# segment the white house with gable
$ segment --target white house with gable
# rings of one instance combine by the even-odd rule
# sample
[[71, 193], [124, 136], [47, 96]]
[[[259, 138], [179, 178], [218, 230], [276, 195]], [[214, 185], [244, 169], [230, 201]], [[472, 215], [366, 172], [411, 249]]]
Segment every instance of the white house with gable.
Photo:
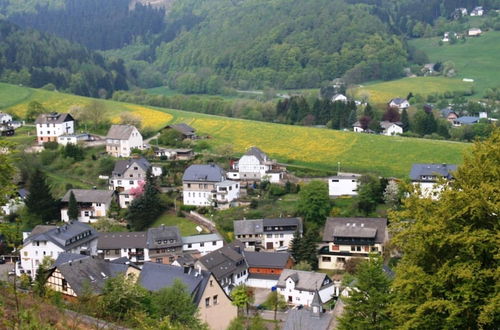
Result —
[[278, 281], [277, 288], [278, 293], [284, 296], [286, 302], [290, 304], [297, 305], [310, 306], [313, 300], [315, 292], [318, 292], [322, 303], [325, 303], [329, 301], [335, 296], [339, 296], [340, 282], [334, 282], [327, 274], [309, 271], [304, 271], [289, 269], [283, 269]]
[[356, 196], [358, 193], [359, 179], [361, 176], [360, 174], [346, 173], [341, 173], [339, 172], [337, 176], [330, 177], [328, 180], [329, 192], [329, 196], [333, 197], [344, 196]]
[[341, 94], [336, 94], [332, 97], [331, 101], [334, 102], [342, 102], [346, 103], [348, 99], [347, 98], [345, 95]]
[[6, 113], [0, 112], [0, 124], [6, 124], [12, 122], [13, 119], [11, 115]]
[[66, 113], [60, 113], [55, 112], [48, 114], [42, 114], [38, 116], [35, 122], [37, 135], [37, 140], [40, 145], [46, 142], [57, 142], [58, 137], [62, 135], [73, 134], [74, 132], [74, 119], [70, 114]]
[[443, 178], [449, 180], [453, 180], [453, 172], [457, 170], [457, 165], [447, 164], [413, 164], [410, 173], [410, 178], [412, 182], [415, 186], [419, 186], [423, 198], [424, 197], [430, 197], [433, 199], [438, 199], [443, 186], [437, 184], [438, 178]]
[[393, 98], [395, 99], [391, 99], [388, 104], [390, 108], [391, 107], [397, 108], [401, 113], [404, 109], [408, 109], [410, 106], [408, 100], [401, 98]]
[[224, 246], [224, 242], [222, 237], [216, 233], [211, 234], [197, 235], [190, 236], [186, 236], [182, 237], [183, 248], [183, 252], [194, 252], [198, 251], [202, 256], [219, 249]]
[[132, 125], [112, 125], [107, 134], [106, 139], [106, 152], [110, 155], [114, 157], [129, 157], [133, 149], [143, 149], [143, 140], [142, 136], [136, 127]]
[[111, 190], [81, 189], [70, 189], [64, 196], [61, 201], [62, 206], [60, 211], [61, 213], [61, 220], [66, 222], [70, 220], [68, 215], [69, 201], [71, 193], [73, 193], [78, 207], [78, 219], [71, 219], [73, 220], [77, 220], [81, 222], [96, 222], [101, 217], [105, 217], [113, 199], [115, 198], [115, 192]]
[[93, 228], [86, 224], [79, 222], [71, 222], [67, 224], [59, 227], [42, 225], [36, 226], [30, 233], [26, 233], [22, 248], [20, 250], [20, 262], [16, 264], [16, 273], [18, 276], [23, 273], [30, 275], [34, 278], [37, 270], [44, 258], [48, 256], [55, 260], [59, 254], [64, 252], [91, 255], [96, 255], [97, 251], [97, 246], [98, 234]]
[[267, 180], [273, 183], [280, 183], [284, 177], [284, 170], [278, 166], [277, 162], [268, 158], [268, 156], [260, 149], [256, 147], [250, 147], [247, 151], [239, 160], [232, 165], [232, 170], [228, 174], [228, 178], [233, 180], [254, 181]]
[[382, 134], [387, 136], [391, 136], [398, 135], [403, 133], [402, 123], [400, 122], [395, 122], [384, 121], [380, 122], [380, 125], [383, 130]]

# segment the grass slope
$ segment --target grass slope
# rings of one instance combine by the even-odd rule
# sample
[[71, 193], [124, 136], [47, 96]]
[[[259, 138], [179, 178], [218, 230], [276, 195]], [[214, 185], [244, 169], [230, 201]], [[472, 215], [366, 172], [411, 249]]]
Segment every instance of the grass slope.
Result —
[[352, 90], [353, 94], [359, 97], [368, 94], [370, 102], [378, 105], [385, 104], [391, 99], [397, 97], [406, 98], [410, 92], [424, 96], [434, 93], [443, 93], [447, 91], [461, 91], [470, 89], [471, 83], [464, 82], [459, 79], [454, 79], [442, 77], [416, 77], [412, 78], [405, 78], [391, 81], [381, 82], [374, 82], [363, 85]]
[[500, 72], [500, 63], [499, 59], [500, 49], [500, 31], [490, 31], [477, 38], [467, 38], [466, 43], [459, 43], [452, 45], [446, 44], [440, 47], [438, 44], [440, 38], [427, 38], [417, 39], [410, 41], [411, 45], [427, 53], [428, 57], [432, 62], [441, 61], [453, 61], [458, 71], [457, 77], [474, 79], [474, 83], [477, 91], [481, 97], [485, 89], [492, 87], [500, 87], [500, 77], [497, 72]]
[[[268, 123], [221, 117], [182, 111], [139, 106], [109, 101], [102, 101], [113, 117], [124, 111], [134, 111], [158, 128], [168, 122], [185, 122], [196, 128], [200, 134], [208, 134], [211, 138], [206, 140], [211, 147], [227, 144], [231, 144], [236, 152], [240, 154], [252, 145], [260, 147], [272, 157], [282, 162], [322, 170], [335, 171], [339, 162], [342, 171], [374, 172], [386, 176], [407, 177], [412, 163], [419, 162], [452, 163], [461, 163], [463, 154], [470, 148], [470, 144], [442, 141], [372, 135], [315, 128]], [[5, 110], [18, 112], [25, 108], [30, 101], [35, 100], [41, 101], [47, 108], [57, 111], [66, 111], [71, 104], [84, 104], [93, 100], [91, 99], [66, 94], [30, 89], [28, 93], [25, 88], [0, 83], [0, 101], [7, 92], [10, 105]]]

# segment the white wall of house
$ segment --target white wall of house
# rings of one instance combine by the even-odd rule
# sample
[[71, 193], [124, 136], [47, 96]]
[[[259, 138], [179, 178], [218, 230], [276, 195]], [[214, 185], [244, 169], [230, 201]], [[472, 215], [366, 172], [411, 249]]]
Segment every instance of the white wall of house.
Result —
[[249, 277], [246, 282], [246, 286], [257, 288], [261, 288], [270, 289], [276, 286], [279, 280], [261, 279], [255, 278]]
[[292, 243], [294, 233], [269, 233], [263, 235], [264, 239], [263, 240], [263, 244], [266, 249], [268, 249], [268, 243], [272, 243], [273, 249], [276, 249], [280, 247], [291, 247], [291, 241]]
[[40, 143], [51, 141], [57, 141], [57, 137], [67, 134], [74, 134], [74, 121], [66, 121], [68, 122], [58, 123], [36, 124], [36, 129], [38, 141]]
[[360, 127], [355, 126], [354, 128], [353, 126], [353, 131], [358, 133], [363, 132], [364, 132], [364, 129]]
[[[223, 204], [224, 203], [229, 203], [239, 198], [240, 187], [238, 182], [232, 182], [232, 184], [227, 184], [228, 181], [224, 181], [224, 184], [215, 183], [215, 188], [216, 192], [214, 193], [204, 188], [197, 190], [194, 188], [196, 184], [193, 184], [190, 190], [183, 189], [183, 202], [185, 205], [202, 206], [209, 206], [216, 202]], [[209, 185], [213, 185], [213, 183], [206, 183]]]
[[200, 242], [185, 244], [183, 244], [183, 252], [187, 252], [194, 251], [196, 250], [200, 252], [202, 256], [206, 254], [219, 249], [223, 247], [223, 240], [218, 240], [214, 241]]
[[390, 126], [385, 130], [384, 130], [383, 134], [387, 136], [391, 136], [404, 133], [403, 132], [403, 128], [398, 125], [394, 124], [393, 124]]
[[226, 173], [227, 178], [231, 180], [240, 180], [241, 176], [240, 178], [240, 173], [237, 171], [230, 171]]
[[132, 202], [134, 199], [134, 195], [125, 193], [120, 193], [118, 196], [118, 201], [121, 208], [128, 208], [128, 207]]
[[329, 190], [329, 196], [355, 196], [359, 193], [357, 191], [359, 183], [358, 178], [331, 178], [328, 180]]
[[331, 241], [328, 246], [329, 246], [329, 251], [334, 253], [337, 252], [347, 252], [351, 255], [340, 255], [322, 254], [318, 255], [318, 268], [323, 269], [340, 270], [345, 269], [345, 264], [349, 259], [356, 258], [369, 259], [363, 255], [371, 253], [383, 253], [383, 245], [378, 243], [373, 245], [368, 246], [354, 245], [336, 245]]
[[144, 254], [144, 260], [138, 260], [138, 259], [134, 254], [138, 252], [139, 248], [119, 248], [121, 249], [109, 250], [98, 250], [97, 252], [103, 256], [103, 259], [108, 260], [114, 260], [120, 258], [125, 257], [129, 258], [131, 262], [145, 262], [150, 261], [149, 254], [149, 249], [146, 248], [142, 249], [142, 250]]
[[13, 121], [11, 120], [13, 120], [11, 115], [6, 113], [0, 113], [0, 124], [3, 124], [8, 123]]
[[272, 183], [279, 183], [282, 181], [284, 174], [283, 172], [268, 172], [263, 175], [263, 179], [266, 180], [267, 180]]
[[115, 190], [119, 188], [123, 188], [123, 190], [128, 190], [139, 187], [142, 182], [144, 182], [144, 178], [139, 179], [137, 178], [112, 178], [111, 180], [110, 178], [110, 183], [113, 188], [113, 190]]
[[406, 100], [400, 104], [394, 103], [396, 102], [391, 101], [389, 105], [391, 107], [395, 107], [401, 110], [409, 108], [410, 106], [409, 102]]
[[191, 191], [183, 191], [183, 202], [185, 205], [202, 206], [208, 206], [212, 205], [212, 203], [216, 198], [216, 194], [210, 193], [212, 192], [193, 190], [189, 190]]
[[68, 144], [72, 144], [76, 145], [78, 142], [77, 136], [74, 135], [70, 136], [66, 135], [62, 135], [57, 138], [58, 145], [59, 144], [66, 146]]
[[[285, 283], [285, 288], [278, 288], [278, 293], [284, 296], [286, 302], [295, 305], [299, 305], [310, 306], [314, 297], [314, 291], [310, 291], [300, 290], [295, 288], [295, 282], [290, 278], [288, 278]], [[326, 302], [330, 300], [338, 290], [335, 289], [336, 285], [329, 285], [319, 290], [319, 294], [322, 302]]]
[[111, 156], [118, 157], [130, 157], [132, 149], [143, 149], [143, 140], [142, 136], [138, 130], [135, 127], [133, 131], [127, 140], [111, 139], [106, 139], [106, 150]]
[[433, 182], [423, 182], [413, 181], [413, 184], [420, 187], [421, 195], [421, 196], [425, 198], [429, 198], [429, 197], [434, 200], [438, 200], [440, 197], [441, 192], [444, 188], [443, 185], [437, 184]]
[[[100, 203], [94, 202], [90, 208], [86, 208], [79, 211], [78, 221], [88, 223], [96, 222], [98, 220], [97, 217], [105, 217], [110, 206], [105, 203]], [[68, 216], [68, 208], [61, 208], [61, 220], [67, 222], [70, 220]]]
[[229, 203], [239, 198], [240, 190], [240, 186], [238, 182], [230, 181], [228, 180], [216, 185], [216, 192], [217, 190], [216, 196], [217, 194], [216, 199], [218, 203]]

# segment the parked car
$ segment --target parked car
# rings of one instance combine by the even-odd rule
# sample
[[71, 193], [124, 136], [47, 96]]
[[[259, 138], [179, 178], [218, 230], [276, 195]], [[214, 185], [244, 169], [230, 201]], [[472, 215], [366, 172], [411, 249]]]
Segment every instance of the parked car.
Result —
[[13, 269], [8, 272], [8, 276], [15, 276], [15, 269]]

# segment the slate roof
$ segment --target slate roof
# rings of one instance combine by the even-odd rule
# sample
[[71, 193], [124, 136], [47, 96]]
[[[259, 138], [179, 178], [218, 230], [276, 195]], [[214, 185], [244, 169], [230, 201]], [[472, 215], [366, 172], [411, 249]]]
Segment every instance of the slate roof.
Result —
[[190, 181], [211, 182], [221, 182], [225, 180], [226, 176], [225, 172], [222, 168], [217, 165], [213, 164], [207, 165], [192, 165], [187, 168], [184, 173], [183, 177], [183, 181]]
[[97, 248], [100, 250], [114, 249], [133, 248], [145, 248], [147, 241], [147, 232], [114, 232], [110, 233], [101, 233], [98, 240]]
[[391, 99], [389, 103], [394, 103], [398, 105], [400, 105], [404, 103], [405, 102], [407, 102], [407, 100], [403, 98], [394, 98], [392, 99]]
[[360, 122], [358, 121], [357, 121], [351, 126], [356, 127], [362, 127]]
[[260, 149], [258, 147], [252, 146], [246, 151], [245, 155], [252, 155], [254, 156], [261, 162], [267, 161], [268, 158], [266, 154]]
[[171, 128], [181, 133], [186, 136], [191, 136], [195, 135], [195, 131], [197, 131], [192, 127], [184, 123], [180, 123], [178, 124], [168, 125], [167, 128]]
[[451, 164], [413, 164], [410, 172], [410, 176], [411, 180], [416, 181], [430, 181], [428, 180], [422, 180], [421, 177], [424, 176], [440, 176], [452, 180], [453, 176], [450, 172], [457, 170], [457, 165]]
[[108, 131], [106, 138], [109, 139], [126, 140], [130, 139], [129, 138], [136, 128], [132, 125], [112, 125]]
[[54, 113], [44, 114], [40, 114], [35, 121], [35, 124], [60, 124], [65, 122], [72, 121], [74, 120], [72, 116], [68, 113], [62, 113], [52, 112]]
[[[328, 277], [325, 273], [321, 273], [308, 271], [304, 271], [289, 269], [284, 269], [280, 275], [278, 282], [277, 287], [286, 287], [286, 281], [290, 276], [295, 283], [295, 289], [297, 290], [310, 291], [308, 292], [319, 290], [324, 287], [323, 283]], [[328, 285], [334, 283], [331, 280]]]
[[194, 265], [197, 259], [191, 254], [187, 253], [186, 253], [176, 259], [176, 262], [182, 267], [194, 267]]
[[[261, 234], [265, 232], [264, 228], [270, 226], [298, 226], [299, 231], [302, 232], [302, 220], [299, 218], [274, 218], [270, 219], [263, 219], [241, 220], [237, 220], [233, 221], [234, 230], [234, 234], [237, 235], [246, 234], [244, 235], [253, 234]], [[286, 229], [282, 231], [287, 231]]]
[[85, 189], [70, 189], [64, 196], [61, 201], [64, 202], [68, 202], [72, 191], [74, 195], [77, 203], [103, 203], [109, 205], [113, 198], [115, 192], [112, 190], [107, 190]]
[[381, 121], [380, 124], [380, 125], [383, 129], [387, 129], [393, 125], [396, 125], [401, 127], [402, 125], [402, 123], [400, 122]]
[[204, 242], [209, 242], [222, 240], [222, 237], [217, 233], [214, 233], [210, 234], [198, 235], [186, 236], [182, 237], [182, 243], [185, 244], [190, 244]]
[[141, 157], [142, 158], [132, 158], [123, 160], [119, 160], [115, 162], [115, 165], [112, 174], [114, 176], [119, 174], [122, 175], [124, 174], [126, 170], [135, 164], [146, 172], [147, 170], [151, 165], [145, 158]]
[[215, 251], [209, 253], [199, 259], [199, 262], [219, 280], [226, 277], [228, 275], [234, 273], [239, 273], [248, 268], [247, 264], [243, 255], [244, 245], [237, 240]]
[[[158, 248], [162, 248], [177, 247], [182, 245], [182, 238], [179, 231], [178, 227], [174, 226], [166, 226], [162, 225], [159, 227], [153, 228], [149, 228], [147, 232], [147, 248], [151, 249]], [[162, 243], [158, 243], [159, 240]]]
[[209, 272], [203, 270], [189, 269], [187, 274], [184, 268], [170, 265], [147, 262], [143, 265], [138, 281], [138, 283], [148, 290], [151, 291], [156, 291], [172, 286], [175, 280], [178, 279], [182, 281], [193, 298], [193, 302], [198, 305], [209, 280], [210, 276]]
[[332, 320], [332, 313], [322, 313], [320, 317], [314, 316], [310, 310], [304, 308], [302, 309], [295, 309], [289, 310], [287, 314], [287, 318], [284, 325], [282, 329], [285, 330], [326, 330], [330, 328], [330, 324]]
[[[343, 234], [349, 236], [341, 236], [344, 237], [357, 237], [362, 238], [371, 237], [375, 238], [375, 243], [383, 243], [388, 239], [387, 228], [387, 218], [328, 218], [325, 225], [323, 237], [323, 242], [332, 242], [334, 235], [339, 235]], [[373, 230], [377, 231], [375, 235], [373, 235]], [[354, 236], [359, 235], [361, 236]]]
[[471, 116], [461, 116], [463, 117], [459, 117], [454, 121], [459, 123], [461, 124], [468, 125], [469, 125], [477, 123], [480, 119], [479, 117]]
[[287, 252], [260, 252], [244, 251], [243, 255], [244, 254], [248, 267], [271, 268], [277, 268], [284, 269], [287, 263], [290, 258], [290, 254]]
[[[35, 234], [32, 234], [23, 241], [24, 245], [33, 241], [49, 241], [66, 251], [70, 250], [75, 247], [91, 241], [98, 237], [98, 233], [90, 226], [84, 223], [78, 222], [69, 222], [69, 223], [59, 227], [54, 227], [51, 229], [40, 233], [36, 227], [34, 230]], [[89, 234], [77, 240], [76, 237], [85, 233]]]
[[269, 226], [292, 226], [296, 225], [299, 227], [299, 231], [302, 232], [302, 222], [301, 218], [265, 218], [264, 220], [263, 218], [263, 223], [264, 227]]
[[73, 290], [78, 296], [85, 292], [87, 287], [95, 294], [101, 293], [106, 280], [126, 272], [129, 266], [125, 264], [112, 263], [102, 259], [86, 256], [87, 257], [61, 264], [56, 267]]
[[89, 256], [81, 254], [79, 254], [63, 252], [59, 254], [53, 265], [53, 267], [56, 267], [62, 264], [66, 263], [70, 261], [73, 261], [85, 258], [88, 258]]

